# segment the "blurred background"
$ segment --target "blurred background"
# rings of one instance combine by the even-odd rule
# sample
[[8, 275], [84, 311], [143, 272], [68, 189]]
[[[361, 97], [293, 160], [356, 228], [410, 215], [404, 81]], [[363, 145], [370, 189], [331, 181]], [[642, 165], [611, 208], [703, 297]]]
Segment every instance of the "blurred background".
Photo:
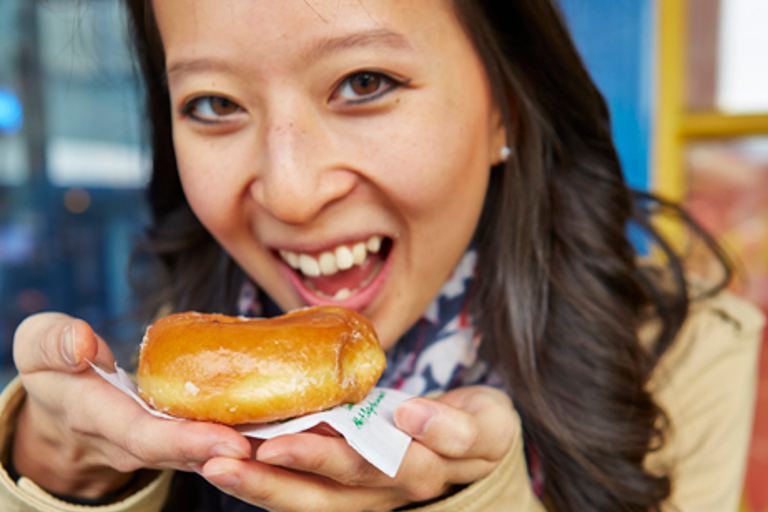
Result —
[[[132, 300], [125, 273], [133, 237], [140, 234], [145, 216], [141, 189], [148, 178], [140, 134], [141, 96], [125, 38], [124, 17], [116, 0], [0, 0], [0, 362], [3, 384], [13, 373], [10, 356], [13, 332], [22, 318], [39, 311], [56, 310], [87, 319], [114, 340], [136, 342], [136, 326], [124, 319]], [[128, 343], [116, 343], [118, 349], [128, 348]]]
[[[0, 385], [14, 376], [10, 352], [14, 329], [23, 318], [38, 311], [57, 310], [86, 319], [106, 337], [122, 362], [130, 360], [144, 328], [130, 317], [133, 300], [125, 271], [133, 243], [147, 221], [142, 189], [148, 178], [148, 160], [140, 131], [142, 95], [126, 42], [125, 19], [116, 0], [0, 0]], [[723, 243], [740, 272], [732, 287], [768, 311], [768, 34], [768, 0], [560, 0], [563, 10], [587, 64], [610, 104], [618, 149], [630, 184], [681, 202]], [[768, 504], [768, 352], [764, 350], [761, 365], [762, 382], [742, 512], [767, 512]], [[695, 263], [700, 249], [672, 224], [666, 228]]]

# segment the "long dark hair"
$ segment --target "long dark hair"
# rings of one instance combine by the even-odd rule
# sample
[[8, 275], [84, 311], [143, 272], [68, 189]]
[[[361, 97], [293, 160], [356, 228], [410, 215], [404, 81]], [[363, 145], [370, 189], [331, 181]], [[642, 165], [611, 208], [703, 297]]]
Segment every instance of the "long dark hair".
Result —
[[165, 58], [159, 32], [154, 19], [151, 0], [123, 0], [128, 12], [129, 30], [144, 88], [148, 122], [145, 127], [151, 154], [152, 172], [147, 194], [152, 222], [148, 229], [146, 238], [138, 243], [131, 262], [131, 283], [141, 299], [141, 311], [150, 316], [171, 303], [176, 311], [192, 310], [218, 312], [231, 314], [235, 313], [237, 293], [246, 276], [197, 219], [186, 200], [178, 173], [172, 137], [171, 106], [166, 80]]
[[[652, 225], [650, 216], [660, 209], [683, 215], [676, 206], [627, 188], [611, 136], [608, 108], [584, 67], [556, 7], [546, 0], [454, 0], [455, 11], [483, 60], [506, 123], [512, 154], [505, 164], [494, 169], [475, 238], [479, 254], [473, 318], [483, 338], [482, 356], [496, 365], [522, 419], [525, 440], [540, 456], [545, 477], [545, 503], [556, 511], [655, 511], [670, 494], [670, 479], [664, 475], [651, 475], [642, 467], [646, 455], [663, 444], [664, 414], [645, 387], [660, 356], [673, 341], [688, 312], [688, 300], [681, 262]], [[148, 0], [127, 0], [136, 50], [146, 88], [154, 171], [148, 192], [153, 218], [145, 248], [158, 257], [160, 277], [151, 280], [155, 300], [172, 302], [177, 309], [233, 311], [240, 282], [246, 277], [196, 219], [181, 190], [171, 138], [170, 103], [166, 84], [163, 52]], [[626, 235], [631, 222], [643, 228], [667, 255], [663, 283], [650, 271], [638, 266], [636, 249]], [[660, 320], [662, 328], [651, 350], [641, 345], [637, 330], [651, 314]]]

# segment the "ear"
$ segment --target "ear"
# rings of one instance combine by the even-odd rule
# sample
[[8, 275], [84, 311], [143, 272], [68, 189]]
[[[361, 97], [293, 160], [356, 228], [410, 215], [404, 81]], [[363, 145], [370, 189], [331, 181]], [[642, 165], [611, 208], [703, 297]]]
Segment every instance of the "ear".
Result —
[[490, 118], [489, 157], [489, 162], [490, 166], [495, 166], [505, 161], [508, 155], [504, 156], [504, 148], [509, 149], [511, 143], [507, 138], [507, 129], [500, 111], [498, 107], [494, 105]]

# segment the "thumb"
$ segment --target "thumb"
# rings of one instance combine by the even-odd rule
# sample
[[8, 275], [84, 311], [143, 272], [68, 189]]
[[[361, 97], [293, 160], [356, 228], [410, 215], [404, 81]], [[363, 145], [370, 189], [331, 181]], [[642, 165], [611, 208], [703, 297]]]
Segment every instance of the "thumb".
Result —
[[512, 442], [513, 438], [520, 433], [518, 417], [508, 397], [500, 391], [480, 386], [473, 386], [450, 391], [437, 400], [431, 400], [423, 398], [413, 398], [402, 403], [395, 412], [395, 423], [402, 430], [433, 451], [449, 458], [463, 459], [470, 458], [498, 459], [504, 455]]
[[473, 418], [463, 411], [437, 401], [420, 398], [413, 398], [403, 403], [396, 409], [394, 418], [397, 426], [412, 437], [432, 450], [444, 456], [451, 458], [464, 458], [470, 456], [477, 444], [478, 430]]
[[[50, 370], [74, 373], [82, 371], [88, 367], [88, 361], [93, 361], [100, 351], [100, 345], [106, 347], [87, 322], [57, 313], [44, 313], [29, 317], [20, 324], [14, 336], [14, 360], [19, 373], [30, 373]], [[113, 358], [108, 354], [108, 360]]]

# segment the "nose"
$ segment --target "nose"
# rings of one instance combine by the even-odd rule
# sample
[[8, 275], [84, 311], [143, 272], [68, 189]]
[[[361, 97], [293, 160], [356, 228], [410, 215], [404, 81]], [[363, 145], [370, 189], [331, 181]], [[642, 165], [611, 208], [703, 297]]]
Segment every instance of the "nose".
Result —
[[341, 199], [351, 192], [357, 181], [356, 174], [342, 163], [343, 159], [334, 146], [331, 130], [323, 123], [320, 114], [309, 109], [292, 108], [272, 115], [265, 124], [262, 133], [262, 151], [258, 174], [251, 185], [251, 193], [258, 204], [284, 223], [296, 225], [308, 223], [317, 217], [325, 207]]

